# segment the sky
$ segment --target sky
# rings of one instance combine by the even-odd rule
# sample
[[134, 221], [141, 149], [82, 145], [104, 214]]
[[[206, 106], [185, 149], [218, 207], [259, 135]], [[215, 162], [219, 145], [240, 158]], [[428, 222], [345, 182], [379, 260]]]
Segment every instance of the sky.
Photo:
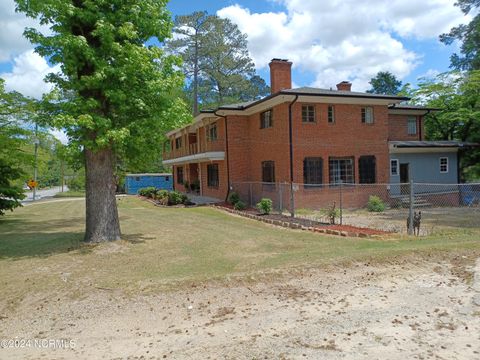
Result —
[[[248, 48], [258, 73], [269, 83], [268, 63], [273, 58], [290, 59], [293, 63], [293, 87], [310, 86], [326, 88], [334, 87], [339, 81], [348, 80], [353, 83], [352, 90], [363, 91], [369, 88], [368, 81], [379, 71], [390, 71], [405, 83], [417, 84], [419, 78], [434, 76], [449, 69], [449, 58], [452, 53], [458, 51], [458, 44], [447, 46], [439, 42], [438, 36], [453, 27], [470, 21], [470, 17], [463, 15], [459, 8], [454, 6], [454, 0], [254, 0], [170, 0], [168, 7], [173, 16], [183, 15], [202, 10], [232, 20], [248, 37]], [[19, 91], [26, 95], [38, 98], [51, 87], [42, 80], [49, 72], [58, 71], [60, 67], [49, 64], [33, 51], [33, 46], [22, 36], [23, 28], [39, 26], [37, 22], [15, 12], [14, 0], [0, 0], [0, 77], [6, 80], [6, 89]]]

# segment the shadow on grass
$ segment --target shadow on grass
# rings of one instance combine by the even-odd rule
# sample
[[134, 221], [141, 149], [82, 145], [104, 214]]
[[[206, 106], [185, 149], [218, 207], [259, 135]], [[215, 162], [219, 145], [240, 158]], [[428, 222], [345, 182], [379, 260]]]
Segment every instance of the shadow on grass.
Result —
[[40, 257], [47, 256], [59, 253], [65, 253], [77, 249], [81, 246], [83, 238], [83, 231], [78, 230], [80, 224], [82, 224], [83, 218], [79, 217], [74, 217], [67, 220], [55, 219], [44, 221], [37, 221], [32, 218], [27, 219], [17, 218], [0, 219], [0, 259], [31, 257]]
[[144, 243], [148, 240], [154, 240], [155, 238], [156, 237], [151, 237], [145, 236], [142, 234], [127, 234], [129, 235], [122, 234], [121, 239], [133, 244], [139, 244]]

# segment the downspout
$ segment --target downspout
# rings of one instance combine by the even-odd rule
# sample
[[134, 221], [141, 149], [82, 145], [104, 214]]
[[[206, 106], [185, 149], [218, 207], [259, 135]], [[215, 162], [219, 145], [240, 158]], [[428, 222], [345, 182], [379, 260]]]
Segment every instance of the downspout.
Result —
[[224, 119], [225, 127], [225, 136], [226, 156], [226, 160], [227, 180], [227, 193], [225, 198], [225, 202], [227, 202], [230, 192], [230, 179], [229, 162], [228, 133], [228, 128], [227, 117], [222, 115], [217, 114], [216, 110], [214, 113], [215, 116], [220, 117]]
[[295, 210], [294, 201], [294, 192], [293, 183], [294, 179], [293, 162], [293, 130], [292, 121], [293, 123], [292, 116], [292, 108], [295, 103], [298, 99], [298, 95], [295, 95], [295, 99], [289, 104], [289, 146], [290, 168], [290, 193], [291, 217], [294, 217]]

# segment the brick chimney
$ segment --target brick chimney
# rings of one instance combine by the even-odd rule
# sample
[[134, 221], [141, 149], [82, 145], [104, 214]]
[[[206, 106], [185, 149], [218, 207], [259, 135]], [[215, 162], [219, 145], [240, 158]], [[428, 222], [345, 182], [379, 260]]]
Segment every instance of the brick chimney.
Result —
[[342, 81], [335, 86], [337, 86], [337, 90], [342, 91], [351, 91], [352, 83], [351, 83], [348, 81]]
[[273, 58], [269, 64], [270, 68], [271, 92], [273, 94], [285, 89], [292, 89], [291, 70], [292, 63], [287, 60]]

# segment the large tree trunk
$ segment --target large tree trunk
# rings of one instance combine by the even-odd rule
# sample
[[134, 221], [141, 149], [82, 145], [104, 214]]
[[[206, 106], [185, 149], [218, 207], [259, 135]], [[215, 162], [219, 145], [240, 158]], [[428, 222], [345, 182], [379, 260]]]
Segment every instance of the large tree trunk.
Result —
[[95, 152], [89, 150], [85, 150], [86, 169], [86, 225], [85, 242], [99, 242], [119, 240], [121, 235], [115, 194], [116, 188], [114, 173], [115, 158], [112, 149], [105, 149]]

